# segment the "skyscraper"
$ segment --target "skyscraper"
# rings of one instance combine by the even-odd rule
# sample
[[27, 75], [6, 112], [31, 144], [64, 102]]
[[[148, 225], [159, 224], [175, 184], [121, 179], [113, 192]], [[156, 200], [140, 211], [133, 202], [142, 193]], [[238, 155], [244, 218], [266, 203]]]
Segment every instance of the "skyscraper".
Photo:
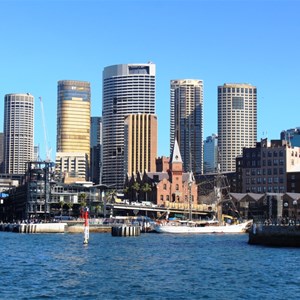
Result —
[[102, 114], [103, 122], [103, 184], [112, 185], [119, 190], [123, 188], [124, 180], [124, 120], [127, 115], [140, 113], [145, 114], [155, 114], [155, 64], [150, 63], [146, 64], [124, 64], [109, 66], [103, 69], [103, 110]]
[[157, 142], [157, 119], [156, 115], [144, 114], [132, 114], [127, 116], [125, 120], [125, 130], [124, 137], [125, 143], [124, 147], [125, 177], [127, 173], [131, 176], [133, 172], [134, 173], [147, 171], [150, 172], [156, 172]]
[[242, 154], [242, 149], [245, 147], [255, 147], [257, 139], [257, 91], [256, 87], [249, 84], [225, 84], [222, 86], [218, 86], [218, 141], [221, 172], [234, 172], [236, 167], [236, 157]]
[[4, 136], [3, 132], [0, 132], [0, 173], [3, 173], [4, 169]]
[[90, 154], [90, 178], [93, 183], [98, 184], [102, 182], [102, 161], [101, 157], [102, 149], [102, 118], [100, 117], [91, 117], [91, 144], [90, 149], [91, 147]]
[[194, 79], [184, 79], [180, 80], [171, 80], [170, 87], [170, 146], [171, 152], [174, 144], [174, 140], [177, 139], [182, 157], [184, 170], [185, 172], [192, 171], [196, 174], [202, 174], [203, 170], [203, 89], [203, 81]]
[[218, 155], [218, 138], [216, 134], [212, 134], [211, 136], [208, 136], [204, 142], [203, 150], [204, 156], [204, 174], [209, 173], [213, 173], [217, 171]]
[[26, 163], [33, 160], [34, 142], [34, 97], [28, 93], [26, 94], [9, 94], [5, 95], [4, 112], [4, 172], [11, 174], [24, 174], [26, 170]]
[[90, 89], [90, 82], [67, 80], [63, 80], [58, 82], [58, 93], [57, 116], [57, 152], [64, 153], [62, 152], [71, 153], [81, 153], [86, 155], [88, 159], [86, 166], [87, 166], [86, 175], [88, 175], [88, 171], [90, 151], [90, 96], [91, 98]]
[[280, 134], [280, 138], [281, 140], [285, 140], [289, 142], [292, 147], [300, 147], [300, 127], [295, 127], [297, 128], [292, 128], [287, 130], [283, 130]]

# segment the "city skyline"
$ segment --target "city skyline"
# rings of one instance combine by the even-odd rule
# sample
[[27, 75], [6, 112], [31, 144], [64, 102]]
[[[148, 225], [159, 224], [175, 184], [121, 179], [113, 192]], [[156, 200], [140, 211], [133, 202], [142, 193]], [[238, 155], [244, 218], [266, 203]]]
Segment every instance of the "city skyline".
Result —
[[[297, 91], [300, 43], [297, 38], [300, 30], [298, 15], [300, 4], [295, 1], [144, 1], [83, 1], [18, 1], [2, 1], [1, 18], [7, 27], [2, 36], [4, 46], [0, 50], [0, 56], [3, 75], [0, 81], [0, 107], [4, 107], [4, 95], [12, 93], [31, 93], [35, 98], [35, 145], [39, 144], [42, 158], [46, 156], [40, 106], [37, 99], [42, 96], [46, 114], [45, 118], [50, 148], [56, 149], [56, 122], [57, 80], [77, 80], [91, 82], [92, 116], [102, 116], [102, 70], [109, 65], [153, 62], [157, 65], [156, 94], [156, 111], [158, 118], [158, 155], [169, 155], [169, 82], [174, 78], [196, 78], [204, 81], [204, 131], [203, 138], [217, 132], [217, 86], [230, 82], [249, 83], [258, 87], [258, 125], [257, 138], [280, 139], [280, 131], [299, 126], [297, 111]], [[0, 131], [3, 132], [3, 113], [0, 113]], [[114, 23], [109, 19], [114, 15]], [[52, 15], [56, 15], [55, 22]]]

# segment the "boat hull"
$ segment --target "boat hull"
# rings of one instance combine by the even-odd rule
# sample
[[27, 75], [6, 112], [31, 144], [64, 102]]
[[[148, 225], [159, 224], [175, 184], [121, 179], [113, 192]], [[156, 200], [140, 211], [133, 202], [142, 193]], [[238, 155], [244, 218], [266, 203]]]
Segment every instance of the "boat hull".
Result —
[[252, 223], [252, 221], [249, 221], [238, 224], [232, 225], [219, 226], [215, 225], [198, 227], [189, 226], [175, 225], [164, 225], [158, 224], [160, 225], [155, 226], [154, 230], [159, 233], [183, 233], [181, 234], [188, 233], [198, 234], [213, 233], [244, 233], [248, 230]]

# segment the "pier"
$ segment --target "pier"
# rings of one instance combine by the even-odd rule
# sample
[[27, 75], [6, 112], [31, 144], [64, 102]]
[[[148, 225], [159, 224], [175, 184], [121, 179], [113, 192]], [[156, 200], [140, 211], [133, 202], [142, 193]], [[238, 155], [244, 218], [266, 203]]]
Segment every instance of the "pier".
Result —
[[21, 233], [65, 233], [67, 228], [67, 223], [28, 223], [30, 224], [22, 223], [19, 224], [15, 223], [2, 223], [4, 224], [0, 224], [0, 231], [5, 231]]
[[139, 226], [123, 225], [121, 226], [112, 226], [111, 230], [112, 236], [118, 236], [122, 237], [131, 236], [139, 236], [141, 233], [140, 228]]
[[248, 243], [252, 245], [261, 245], [279, 247], [300, 247], [300, 225], [271, 225], [253, 224], [249, 233], [249, 238]]

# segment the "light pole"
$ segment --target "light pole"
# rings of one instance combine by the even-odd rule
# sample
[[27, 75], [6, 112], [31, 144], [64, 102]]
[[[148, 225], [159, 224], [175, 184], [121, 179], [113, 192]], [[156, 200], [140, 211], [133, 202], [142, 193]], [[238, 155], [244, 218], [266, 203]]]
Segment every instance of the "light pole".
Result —
[[297, 201], [296, 198], [293, 202], [294, 212], [294, 219], [295, 219], [294, 223], [296, 226], [297, 222]]

